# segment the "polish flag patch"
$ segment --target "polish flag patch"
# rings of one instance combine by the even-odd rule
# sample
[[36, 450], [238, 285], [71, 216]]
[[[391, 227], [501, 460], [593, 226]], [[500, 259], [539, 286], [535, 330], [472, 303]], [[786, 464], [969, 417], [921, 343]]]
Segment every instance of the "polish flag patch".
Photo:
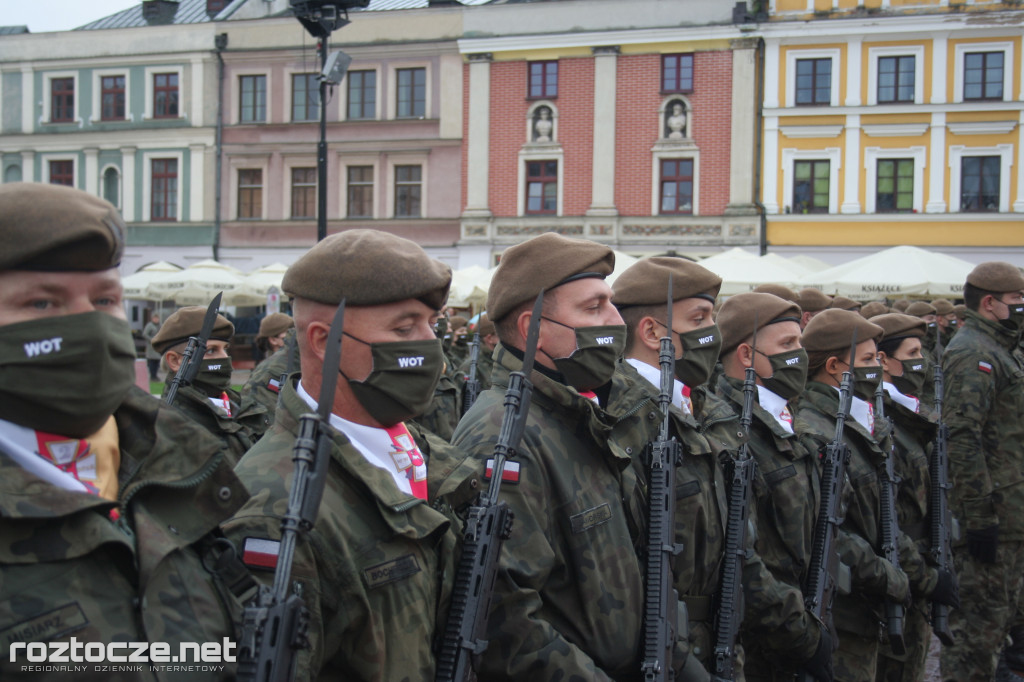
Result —
[[270, 379], [267, 384], [267, 389], [278, 394], [280, 391], [281, 382], [278, 379]]
[[280, 542], [263, 538], [247, 537], [244, 542], [242, 561], [246, 565], [253, 568], [275, 571], [280, 551]]
[[992, 374], [992, 365], [989, 363], [983, 361], [979, 361], [978, 366], [979, 370], [988, 374]]
[[[506, 460], [502, 472], [502, 482], [513, 484], [518, 484], [520, 480], [521, 467], [520, 463]], [[494, 459], [488, 459], [486, 465], [485, 478], [490, 479], [493, 473]]]

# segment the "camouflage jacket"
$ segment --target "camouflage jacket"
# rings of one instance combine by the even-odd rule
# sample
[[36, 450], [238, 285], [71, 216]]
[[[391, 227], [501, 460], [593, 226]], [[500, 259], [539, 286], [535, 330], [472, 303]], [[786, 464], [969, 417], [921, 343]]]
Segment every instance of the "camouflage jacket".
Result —
[[253, 404], [261, 405], [265, 409], [269, 423], [273, 421], [282, 384], [281, 377], [300, 370], [298, 346], [292, 339], [285, 346], [265, 359], [253, 369], [248, 380], [243, 386], [240, 392], [241, 408], [242, 412], [248, 412]]
[[948, 451], [951, 483], [950, 499], [952, 511], [970, 531], [999, 525], [999, 540], [1024, 541], [1024, 367], [1013, 353], [1019, 336], [969, 310], [964, 326], [956, 335], [943, 356], [944, 388], [943, 418], [949, 429]]
[[[371, 464], [344, 435], [332, 428], [333, 448], [319, 516], [312, 530], [297, 541], [291, 574], [310, 613], [309, 646], [298, 654], [296, 680], [338, 679], [383, 682], [432, 679], [435, 671], [434, 639], [442, 630], [454, 569], [456, 540], [449, 517], [399, 490], [389, 473]], [[222, 527], [244, 557], [247, 539], [279, 540], [281, 520], [286, 510], [294, 473], [292, 454], [301, 415], [311, 410], [295, 389], [300, 374], [293, 374], [284, 387], [273, 427], [237, 465], [236, 472], [253, 495], [248, 504]], [[425, 437], [414, 425], [409, 428], [428, 463], [428, 471], [451, 450], [445, 443]], [[260, 583], [273, 584], [273, 566], [255, 572]]]
[[[230, 464], [234, 466], [241, 458], [259, 439], [272, 423], [264, 406], [254, 403], [242, 409], [239, 394], [229, 387], [226, 392], [230, 401], [232, 413], [231, 417], [217, 410], [204, 393], [193, 386], [186, 386], [178, 389], [173, 406], [222, 442], [227, 449]], [[164, 397], [170, 386], [171, 374], [165, 384]]]
[[[889, 426], [876, 420], [874, 436], [852, 418], [846, 419], [843, 440], [850, 448], [850, 459], [846, 467], [847, 484], [843, 493], [844, 518], [836, 545], [841, 560], [851, 568], [852, 592], [848, 595], [836, 594], [832, 616], [838, 628], [867, 637], [877, 637], [885, 596], [903, 603], [907, 596], [908, 582], [906, 574], [879, 555], [881, 548], [880, 525], [880, 488], [888, 448]], [[835, 434], [835, 417], [839, 408], [839, 393], [833, 386], [810, 380], [800, 400], [794, 420], [794, 429], [806, 447], [820, 457]], [[901, 533], [901, 545], [911, 541]], [[885, 442], [885, 449], [878, 441]]]
[[[491, 387], [491, 376], [494, 366], [493, 351], [488, 352], [486, 346], [482, 345], [478, 355], [476, 377], [480, 384], [480, 391], [486, 390]], [[470, 367], [470, 358], [467, 358], [458, 368], [458, 373], [467, 380], [469, 379]]]
[[415, 424], [445, 441], [450, 441], [461, 416], [461, 391], [450, 371], [446, 371], [440, 378], [434, 392], [434, 397], [427, 411], [413, 420]]
[[[115, 413], [120, 449], [118, 501], [62, 490], [33, 476], [0, 451], [0, 680], [52, 680], [228, 680], [234, 678], [235, 665], [227, 662], [223, 670], [202, 672], [152, 671], [149, 664], [113, 675], [87, 663], [83, 672], [24, 671], [24, 649], [17, 663], [10, 660], [9, 649], [12, 642], [69, 642], [72, 636], [80, 642], [167, 642], [176, 656], [181, 642], [219, 642], [236, 636], [231, 621], [238, 616], [240, 605], [231, 598], [224, 602], [218, 581], [203, 567], [202, 554], [218, 524], [237, 510], [248, 496], [231, 469], [220, 443], [177, 412], [135, 387]], [[119, 511], [119, 521], [111, 521], [111, 511]]]
[[[489, 650], [481, 659], [480, 678], [490, 680], [582, 679], [593, 680], [632, 679], [638, 676], [644, 584], [625, 503], [637, 486], [628, 455], [611, 451], [608, 441], [613, 420], [606, 411], [571, 388], [534, 369], [530, 378], [535, 387], [517, 457], [518, 473], [506, 477], [500, 495], [515, 515], [511, 536], [503, 546], [488, 627]], [[499, 434], [504, 411], [503, 400], [510, 372], [522, 368], [522, 361], [502, 345], [496, 349], [492, 388], [483, 392], [457, 428], [452, 442], [468, 453], [482, 474]]]

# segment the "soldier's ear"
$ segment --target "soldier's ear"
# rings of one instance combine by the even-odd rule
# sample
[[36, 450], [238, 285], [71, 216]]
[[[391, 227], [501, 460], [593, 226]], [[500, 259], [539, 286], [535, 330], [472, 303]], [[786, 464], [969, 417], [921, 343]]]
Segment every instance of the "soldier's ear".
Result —
[[737, 358], [740, 364], [744, 369], [751, 366], [753, 362], [753, 351], [751, 345], [742, 342], [737, 348], [736, 352]]
[[305, 331], [308, 346], [314, 356], [322, 363], [325, 353], [325, 349], [330, 329], [329, 325], [319, 320], [313, 320], [308, 325]]
[[646, 348], [656, 350], [660, 350], [660, 339], [664, 328], [652, 317], [642, 317], [638, 325], [637, 336]]

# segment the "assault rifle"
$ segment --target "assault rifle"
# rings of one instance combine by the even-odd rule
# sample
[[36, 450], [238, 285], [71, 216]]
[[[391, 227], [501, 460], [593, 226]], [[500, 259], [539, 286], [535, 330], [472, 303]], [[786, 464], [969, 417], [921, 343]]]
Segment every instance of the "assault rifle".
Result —
[[528, 331], [522, 370], [511, 373], [504, 399], [504, 415], [490, 465], [491, 473], [489, 487], [470, 508], [464, 529], [462, 552], [456, 573], [449, 614], [437, 663], [436, 682], [462, 682], [468, 679], [471, 671], [471, 655], [482, 653], [487, 648], [486, 629], [502, 543], [510, 536], [513, 516], [506, 503], [498, 499], [506, 461], [515, 457], [527, 419], [533, 387], [529, 379], [534, 363], [544, 294], [543, 289], [536, 298]]
[[645, 454], [649, 463], [648, 536], [646, 563], [645, 598], [643, 624], [643, 655], [641, 670], [645, 682], [673, 680], [672, 656], [676, 641], [676, 627], [678, 616], [678, 594], [675, 590], [671, 559], [683, 549], [674, 540], [675, 484], [675, 470], [682, 458], [681, 444], [669, 435], [671, 398], [674, 381], [675, 351], [671, 337], [673, 325], [673, 286], [670, 274], [668, 289], [666, 335], [660, 339], [659, 364], [661, 373], [658, 402], [663, 418], [657, 440], [648, 443]]
[[480, 382], [477, 377], [477, 370], [480, 348], [480, 337], [479, 332], [476, 332], [471, 343], [470, 350], [470, 363], [468, 375], [466, 376], [463, 391], [463, 395], [462, 414], [464, 415], [474, 403], [478, 396], [480, 389]]
[[[899, 480], [895, 475], [894, 460], [896, 455], [894, 446], [891, 442], [885, 461], [885, 478], [880, 485], [881, 527], [881, 539], [883, 555], [895, 568], [900, 569], [898, 544], [899, 528], [896, 504], [897, 487]], [[904, 615], [904, 605], [887, 598], [885, 605], [887, 633], [889, 645], [895, 655], [902, 655], [907, 652], [903, 633]], [[885, 390], [880, 380], [875, 390], [875, 419], [885, 420], [884, 396]]]
[[[713, 659], [714, 679], [730, 682], [735, 679], [736, 642], [743, 615], [742, 562], [746, 555], [746, 550], [750, 502], [756, 463], [749, 451], [749, 443], [744, 441], [732, 465], [729, 486], [728, 516], [725, 539], [725, 547], [716, 620], [716, 637]], [[756, 350], [757, 320], [755, 316], [751, 352], [751, 365], [746, 368], [743, 389], [743, 404], [740, 422], [745, 434], [749, 437], [756, 386], [756, 372], [753, 366]]]
[[281, 374], [279, 378], [280, 386], [284, 387], [287, 377], [291, 374], [296, 371], [295, 362], [297, 353], [296, 348], [297, 342], [295, 332], [289, 335], [285, 345], [286, 351], [288, 354], [285, 372]]
[[344, 298], [340, 303], [331, 325], [325, 349], [320, 396], [316, 412], [301, 415], [292, 455], [295, 471], [286, 511], [281, 523], [282, 534], [272, 588], [262, 584], [253, 602], [244, 608], [242, 634], [239, 642], [237, 679], [241, 682], [286, 682], [294, 678], [297, 651], [309, 647], [308, 637], [309, 614], [300, 595], [288, 592], [297, 537], [312, 528], [317, 518], [329, 467], [332, 441], [327, 425], [332, 411], [339, 366], [345, 304]]
[[181, 363], [167, 390], [164, 400], [167, 405], [172, 405], [174, 401], [179, 388], [183, 386], [189, 386], [194, 381], [206, 352], [207, 343], [215, 325], [223, 293], [219, 292], [209, 304], [199, 335], [190, 337], [182, 354]]
[[[936, 329], [936, 341], [934, 371], [934, 407], [939, 421], [937, 434], [932, 449], [929, 466], [930, 474], [929, 509], [932, 557], [939, 568], [955, 575], [952, 552], [953, 520], [948, 501], [948, 492], [950, 488], [948, 469], [949, 465], [947, 447], [949, 433], [948, 428], [942, 419], [944, 380], [941, 364], [942, 349], [938, 329]], [[955, 643], [948, 622], [949, 606], [933, 602], [931, 609], [933, 631], [942, 643], [949, 646]]]
[[[853, 331], [848, 369], [842, 377], [834, 438], [826, 447], [822, 464], [819, 510], [816, 519], [808, 575], [804, 591], [805, 607], [835, 636], [835, 628], [832, 618], [832, 604], [839, 585], [840, 571], [840, 560], [835, 546], [841, 522], [841, 498], [846, 468], [850, 458], [849, 446], [843, 441], [845, 422], [849, 415], [852, 394], [853, 370], [856, 355], [857, 333]], [[809, 682], [815, 678], [809, 673], [804, 673], [800, 679]]]

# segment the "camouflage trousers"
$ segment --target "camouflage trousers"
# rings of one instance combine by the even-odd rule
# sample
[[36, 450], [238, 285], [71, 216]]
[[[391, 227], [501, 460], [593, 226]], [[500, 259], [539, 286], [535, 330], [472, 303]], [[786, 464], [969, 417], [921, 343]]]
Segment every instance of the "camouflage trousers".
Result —
[[839, 646], [833, 656], [833, 675], [835, 682], [874, 682], [876, 674], [878, 655], [880, 643], [878, 638], [868, 638], [844, 631], [839, 631]]
[[950, 612], [949, 623], [955, 642], [953, 646], [943, 647], [941, 654], [942, 679], [958, 682], [989, 682], [994, 676], [998, 657], [1008, 632], [1017, 617], [1017, 605], [1024, 579], [1024, 542], [1000, 542], [995, 564], [981, 564], [971, 557], [963, 546], [954, 548], [954, 562], [958, 577], [961, 608]]
[[882, 643], [879, 650], [877, 678], [880, 682], [916, 682], [924, 678], [925, 664], [930, 646], [932, 631], [928, 616], [931, 606], [930, 601], [923, 598], [917, 598], [905, 613], [904, 624], [904, 638], [907, 652], [902, 656], [896, 656], [887, 643]]

